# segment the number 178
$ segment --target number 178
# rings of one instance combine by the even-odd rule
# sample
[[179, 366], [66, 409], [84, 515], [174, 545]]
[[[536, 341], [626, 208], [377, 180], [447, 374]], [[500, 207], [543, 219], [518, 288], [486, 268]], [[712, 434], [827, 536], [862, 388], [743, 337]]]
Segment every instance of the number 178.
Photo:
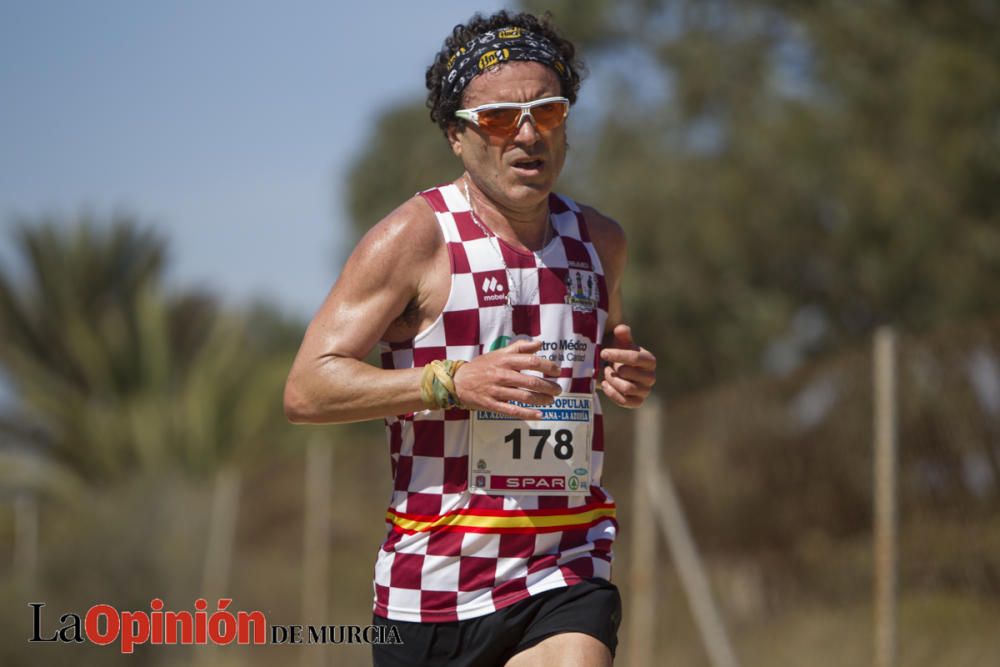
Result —
[[[553, 452], [557, 459], [564, 460], [571, 458], [573, 454], [572, 433], [569, 429], [557, 429], [555, 433], [555, 444], [553, 448]], [[552, 433], [551, 429], [528, 429], [528, 437], [538, 438], [533, 458], [537, 460], [542, 458], [542, 454]], [[521, 447], [522, 429], [516, 428], [505, 437], [504, 441], [512, 444], [512, 455], [514, 459], [521, 459]]]

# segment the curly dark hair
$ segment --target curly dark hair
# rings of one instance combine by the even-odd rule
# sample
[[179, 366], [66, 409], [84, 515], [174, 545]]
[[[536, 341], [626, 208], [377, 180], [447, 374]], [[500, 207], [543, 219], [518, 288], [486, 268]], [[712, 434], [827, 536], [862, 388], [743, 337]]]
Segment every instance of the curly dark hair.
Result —
[[562, 95], [569, 99], [571, 104], [575, 103], [581, 80], [581, 75], [585, 72], [583, 62], [574, 56], [576, 50], [572, 42], [560, 36], [551, 20], [551, 15], [548, 11], [540, 18], [528, 13], [509, 14], [506, 10], [501, 10], [487, 17], [477, 12], [466, 24], [456, 25], [426, 72], [427, 102], [431, 120], [437, 124], [446, 135], [449, 128], [457, 122], [453, 113], [461, 108], [462, 94], [446, 97], [442, 91], [442, 81], [448, 72], [447, 63], [452, 54], [476, 37], [486, 32], [507, 27], [518, 27], [546, 38], [558, 51], [569, 68], [569, 75], [565, 80], [561, 78], [562, 86]]

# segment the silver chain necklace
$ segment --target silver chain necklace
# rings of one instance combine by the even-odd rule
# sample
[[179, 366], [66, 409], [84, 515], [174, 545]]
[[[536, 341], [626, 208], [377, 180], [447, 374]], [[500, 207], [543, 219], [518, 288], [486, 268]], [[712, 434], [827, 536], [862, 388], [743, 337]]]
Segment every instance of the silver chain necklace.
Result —
[[[508, 278], [508, 288], [506, 298], [506, 307], [508, 311], [512, 311], [514, 304], [513, 300], [514, 284], [511, 271], [504, 258], [499, 245], [499, 237], [485, 226], [480, 220], [476, 212], [469, 192], [468, 179], [463, 177], [464, 194], [469, 206], [472, 220], [488, 240], [490, 246], [498, 256]], [[549, 239], [549, 221], [547, 217], [545, 233], [541, 247], [544, 251]], [[536, 279], [535, 289], [525, 303], [531, 305], [540, 288]], [[522, 285], [518, 284], [518, 293], [520, 294]]]

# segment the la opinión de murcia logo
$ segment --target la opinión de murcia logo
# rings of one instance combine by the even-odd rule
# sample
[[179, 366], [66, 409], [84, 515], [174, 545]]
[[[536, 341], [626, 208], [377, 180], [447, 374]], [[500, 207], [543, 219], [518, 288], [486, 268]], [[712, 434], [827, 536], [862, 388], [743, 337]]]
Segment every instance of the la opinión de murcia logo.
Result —
[[206, 645], [210, 642], [217, 645], [238, 644], [403, 644], [396, 626], [320, 625], [271, 625], [262, 611], [228, 611], [233, 599], [223, 598], [218, 600], [215, 610], [209, 611], [207, 600], [200, 598], [194, 602], [195, 612], [164, 610], [164, 601], [155, 597], [150, 603], [150, 610], [120, 611], [108, 603], [95, 604], [82, 616], [75, 613], [64, 613], [59, 618], [59, 627], [54, 630], [44, 630], [42, 616], [45, 603], [33, 602], [27, 605], [33, 609], [33, 632], [28, 643], [91, 643], [104, 646], [118, 642], [121, 654], [132, 654], [136, 645]]
[[235, 614], [228, 610], [232, 599], [219, 599], [215, 610], [209, 613], [207, 601], [201, 597], [194, 602], [195, 611], [164, 611], [164, 601], [155, 597], [150, 603], [150, 611], [120, 611], [111, 605], [103, 603], [92, 605], [82, 617], [75, 613], [64, 613], [59, 617], [60, 626], [51, 636], [43, 631], [42, 613], [45, 603], [28, 603], [33, 610], [33, 634], [28, 642], [51, 642], [80, 643], [89, 642], [103, 646], [119, 641], [121, 654], [131, 654], [137, 644], [206, 644], [210, 642], [221, 645], [236, 642], [240, 644], [267, 644], [267, 619], [262, 611], [240, 611]]

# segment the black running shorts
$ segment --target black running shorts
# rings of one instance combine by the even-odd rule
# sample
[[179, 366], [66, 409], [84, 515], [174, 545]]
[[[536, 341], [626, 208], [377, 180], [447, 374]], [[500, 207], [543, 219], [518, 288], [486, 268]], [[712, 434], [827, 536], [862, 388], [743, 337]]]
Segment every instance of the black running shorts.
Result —
[[440, 623], [421, 623], [397, 621], [374, 616], [374, 625], [396, 626], [403, 644], [377, 644], [373, 646], [374, 667], [480, 667], [503, 666], [511, 657], [553, 635], [570, 632], [577, 632], [593, 636], [605, 644], [614, 656], [617, 644], [617, 632], [621, 619], [621, 602], [618, 587], [603, 579], [593, 578], [571, 586], [543, 592], [487, 615], [460, 621]]

